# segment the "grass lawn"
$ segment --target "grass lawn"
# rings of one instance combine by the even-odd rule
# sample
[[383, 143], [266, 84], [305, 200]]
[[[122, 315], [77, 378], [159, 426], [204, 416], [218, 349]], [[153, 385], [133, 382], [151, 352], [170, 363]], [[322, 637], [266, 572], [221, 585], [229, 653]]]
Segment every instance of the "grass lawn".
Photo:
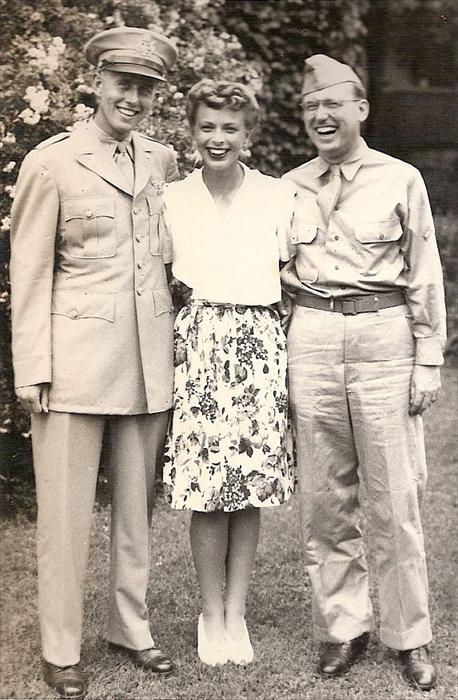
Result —
[[[396, 655], [380, 645], [373, 635], [367, 654], [349, 675], [333, 680], [322, 680], [316, 670], [317, 649], [311, 638], [310, 591], [301, 561], [298, 502], [294, 498], [288, 506], [264, 511], [262, 533], [251, 590], [247, 617], [256, 655], [256, 662], [245, 668], [230, 665], [214, 669], [203, 666], [196, 655], [196, 629], [199, 601], [187, 536], [189, 515], [169, 510], [161, 501], [155, 511], [153, 560], [149, 601], [152, 628], [157, 642], [177, 663], [177, 672], [167, 679], [158, 679], [108, 651], [104, 638], [107, 598], [109, 523], [109, 508], [99, 507], [95, 514], [86, 603], [82, 660], [89, 679], [89, 700], [211, 700], [216, 699], [309, 700], [392, 700], [421, 697], [422, 693], [409, 688], [401, 678]], [[425, 538], [429, 565], [432, 622], [435, 635], [433, 650], [440, 674], [438, 686], [428, 694], [428, 700], [452, 700], [457, 697], [456, 613], [457, 487], [456, 471], [457, 451], [457, 372], [450, 367], [444, 371], [442, 396], [426, 417], [426, 428], [429, 470], [429, 483], [424, 515]], [[2, 556], [1, 563], [2, 605], [1, 628], [1, 698], [57, 698], [42, 680], [36, 599], [36, 577], [34, 523], [20, 514], [1, 523]]]

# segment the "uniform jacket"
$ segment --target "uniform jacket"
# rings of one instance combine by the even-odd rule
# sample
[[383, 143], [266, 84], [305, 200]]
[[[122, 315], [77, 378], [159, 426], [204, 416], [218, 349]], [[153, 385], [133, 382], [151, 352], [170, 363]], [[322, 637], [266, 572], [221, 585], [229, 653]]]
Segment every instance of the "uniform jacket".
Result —
[[162, 184], [177, 178], [176, 161], [168, 148], [134, 131], [135, 188], [132, 193], [106, 145], [101, 142], [92, 123], [70, 133], [51, 138], [26, 156], [19, 174], [12, 213], [12, 247], [11, 264], [13, 359], [16, 387], [50, 381], [50, 410], [97, 414], [131, 414], [163, 411], [171, 406], [173, 374], [173, 309], [163, 264], [171, 260], [164, 246], [162, 216]]

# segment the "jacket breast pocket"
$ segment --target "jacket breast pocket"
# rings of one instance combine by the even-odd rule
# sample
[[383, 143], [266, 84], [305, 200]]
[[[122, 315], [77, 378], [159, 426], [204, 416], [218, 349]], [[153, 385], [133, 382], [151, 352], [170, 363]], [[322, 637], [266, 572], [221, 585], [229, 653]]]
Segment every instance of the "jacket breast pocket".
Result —
[[158, 195], [149, 195], [146, 197], [148, 209], [148, 224], [149, 246], [149, 251], [151, 255], [160, 255], [162, 251], [163, 240], [165, 232], [165, 226], [163, 214], [163, 207], [162, 198]]
[[113, 198], [89, 198], [88, 197], [63, 200], [63, 226], [61, 233], [65, 245], [71, 257], [92, 259], [113, 257], [116, 253], [116, 246], [117, 242], [115, 222], [115, 208]]

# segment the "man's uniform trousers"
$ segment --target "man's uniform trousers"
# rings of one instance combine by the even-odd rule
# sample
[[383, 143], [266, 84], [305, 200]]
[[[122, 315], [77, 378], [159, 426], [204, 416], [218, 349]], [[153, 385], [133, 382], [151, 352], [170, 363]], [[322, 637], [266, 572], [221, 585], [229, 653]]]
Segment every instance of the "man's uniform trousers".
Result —
[[314, 635], [320, 640], [338, 643], [354, 638], [373, 628], [372, 609], [369, 597], [368, 574], [360, 524], [359, 484], [365, 487], [371, 524], [371, 536], [377, 565], [381, 615], [380, 638], [389, 647], [400, 650], [418, 647], [431, 641], [428, 607], [428, 587], [423, 538], [420, 516], [426, 479], [426, 466], [421, 418], [409, 416], [410, 381], [413, 367], [414, 345], [407, 305], [356, 315], [348, 315], [295, 306], [288, 335], [290, 397], [297, 443], [297, 461], [306, 565], [312, 586]]
[[156, 466], [161, 458], [168, 416], [168, 412], [110, 417], [112, 416], [52, 412], [32, 415], [32, 440], [38, 507], [37, 544], [39, 612], [44, 660], [59, 666], [78, 664], [80, 655], [84, 594], [84, 581], [87, 564], [92, 514], [104, 431], [108, 429], [108, 444], [110, 452], [109, 480], [112, 500], [111, 513], [110, 590], [108, 640], [133, 649], [145, 649], [154, 646], [149, 627], [145, 599], [149, 575], [150, 551], [150, 533]]

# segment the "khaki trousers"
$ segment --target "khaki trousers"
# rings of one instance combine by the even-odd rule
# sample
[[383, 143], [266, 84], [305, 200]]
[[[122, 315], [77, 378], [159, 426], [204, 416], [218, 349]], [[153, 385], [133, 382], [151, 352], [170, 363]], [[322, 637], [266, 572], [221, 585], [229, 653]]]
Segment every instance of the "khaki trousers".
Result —
[[361, 483], [366, 493], [371, 526], [371, 535], [378, 573], [381, 618], [380, 637], [385, 644], [395, 649], [410, 649], [431, 641], [428, 607], [428, 584], [420, 514], [426, 480], [426, 466], [421, 418], [408, 415], [414, 344], [407, 307], [401, 306], [352, 316], [295, 306], [288, 336], [290, 396], [297, 447], [297, 463], [300, 488], [302, 526], [305, 560], [312, 588], [314, 635], [322, 641], [341, 642], [354, 638], [373, 627], [366, 558], [361, 534], [359, 492]]
[[85, 575], [88, 556], [90, 531], [103, 434], [107, 426], [110, 455], [109, 480], [112, 500], [111, 513], [110, 580], [108, 640], [135, 649], [145, 649], [154, 646], [149, 627], [145, 598], [148, 584], [150, 557], [150, 532], [156, 465], [161, 457], [168, 416], [168, 412], [116, 417], [50, 412], [32, 416], [32, 441], [38, 506], [37, 543], [39, 612], [44, 660], [56, 665], [65, 666], [78, 663], [80, 657]]

